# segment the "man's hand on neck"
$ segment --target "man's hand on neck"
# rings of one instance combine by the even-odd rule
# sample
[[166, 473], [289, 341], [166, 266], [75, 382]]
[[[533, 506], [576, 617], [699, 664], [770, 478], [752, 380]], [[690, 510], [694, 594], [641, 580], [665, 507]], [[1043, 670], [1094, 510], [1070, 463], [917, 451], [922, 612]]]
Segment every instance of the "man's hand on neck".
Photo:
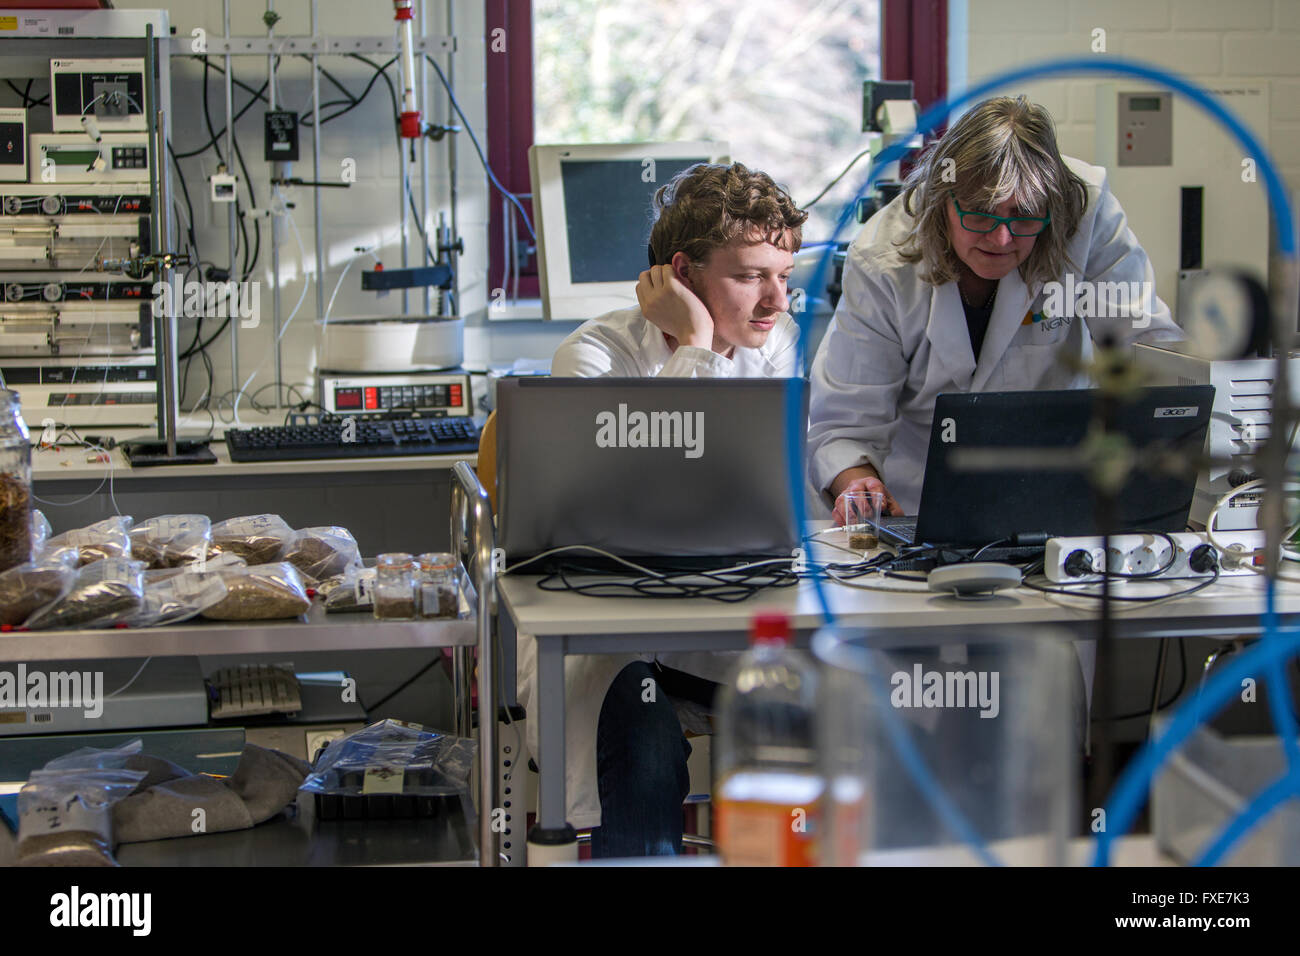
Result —
[[695, 293], [677, 277], [671, 266], [656, 265], [641, 273], [636, 288], [637, 297], [644, 317], [661, 330], [674, 350], [679, 345], [687, 345], [714, 350], [715, 340], [713, 320], [705, 305]]

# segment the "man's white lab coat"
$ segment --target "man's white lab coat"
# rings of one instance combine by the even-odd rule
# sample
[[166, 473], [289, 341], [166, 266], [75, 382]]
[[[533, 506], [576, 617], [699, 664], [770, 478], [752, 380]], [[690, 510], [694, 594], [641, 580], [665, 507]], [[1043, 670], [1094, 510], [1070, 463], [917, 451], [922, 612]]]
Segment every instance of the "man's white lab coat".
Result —
[[[907, 514], [917, 514], [936, 396], [941, 393], [1089, 387], [1088, 376], [1071, 368], [1092, 356], [1092, 341], [1110, 333], [1123, 343], [1182, 339], [1165, 303], [1152, 295], [1141, 317], [1091, 318], [1060, 316], [1033, 322], [1052, 290], [1044, 285], [1028, 289], [1016, 270], [999, 281], [994, 309], [977, 365], [955, 280], [936, 287], [921, 279], [922, 264], [904, 262], [896, 244], [913, 224], [899, 197], [871, 219], [851, 246], [844, 269], [843, 294], [812, 366], [808, 445], [810, 481], [822, 493], [843, 470], [870, 462]], [[1105, 170], [1067, 157], [1066, 165], [1086, 182], [1088, 197], [1086, 209], [1068, 248], [1070, 280], [1059, 276], [1064, 292], [1080, 292], [1082, 283], [1151, 283], [1143, 288], [1154, 291], [1154, 273], [1117, 200], [1107, 187]], [[1093, 287], [1114, 295], [1113, 287]]]
[[[802, 373], [797, 364], [798, 327], [788, 314], [780, 314], [761, 349], [736, 348], [731, 359], [697, 346], [670, 349], [661, 330], [645, 319], [638, 308], [613, 312], [583, 324], [565, 339], [553, 357], [552, 375], [572, 377], [732, 377], [743, 378], [796, 377]], [[612, 681], [629, 662], [656, 659], [631, 647], [626, 654], [568, 656], [565, 665], [566, 742], [566, 817], [578, 830], [601, 824], [596, 774], [596, 733], [600, 710]], [[528, 742], [531, 753], [537, 754], [536, 644], [534, 638], [519, 635], [517, 668], [519, 701], [528, 713]], [[661, 664], [720, 683], [725, 679], [736, 653], [685, 652], [657, 655]]]

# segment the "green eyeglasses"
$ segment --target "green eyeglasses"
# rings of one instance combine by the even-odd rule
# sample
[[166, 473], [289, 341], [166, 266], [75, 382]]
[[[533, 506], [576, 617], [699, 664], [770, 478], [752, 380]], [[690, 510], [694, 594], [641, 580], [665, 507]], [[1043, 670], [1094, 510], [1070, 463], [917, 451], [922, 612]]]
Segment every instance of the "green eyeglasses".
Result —
[[1006, 224], [1012, 236], [1019, 237], [1032, 237], [1041, 233], [1050, 222], [1050, 213], [1044, 217], [1002, 217], [990, 214], [967, 211], [963, 210], [953, 193], [952, 197], [962, 227], [968, 231], [979, 233], [991, 233], [1001, 224]]

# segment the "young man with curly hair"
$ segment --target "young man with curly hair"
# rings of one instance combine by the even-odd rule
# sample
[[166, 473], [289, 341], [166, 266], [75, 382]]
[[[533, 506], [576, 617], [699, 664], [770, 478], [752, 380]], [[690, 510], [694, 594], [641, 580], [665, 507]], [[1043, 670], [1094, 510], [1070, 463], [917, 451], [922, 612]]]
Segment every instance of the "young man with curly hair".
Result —
[[[807, 216], [769, 176], [738, 164], [693, 166], [656, 191], [653, 201], [654, 222], [649, 237], [650, 267], [640, 274], [636, 289], [639, 306], [613, 312], [584, 323], [563, 342], [553, 358], [553, 375], [580, 377], [798, 377], [797, 326], [788, 313], [787, 283]], [[686, 761], [692, 751], [683, 729], [709, 710], [718, 681], [725, 679], [732, 654], [628, 654], [567, 657], [565, 674], [567, 819], [578, 828], [593, 827], [592, 853], [601, 858], [679, 853], [682, 834], [682, 803], [690, 788]], [[535, 693], [535, 645], [527, 638], [520, 646], [520, 699], [528, 708]]]

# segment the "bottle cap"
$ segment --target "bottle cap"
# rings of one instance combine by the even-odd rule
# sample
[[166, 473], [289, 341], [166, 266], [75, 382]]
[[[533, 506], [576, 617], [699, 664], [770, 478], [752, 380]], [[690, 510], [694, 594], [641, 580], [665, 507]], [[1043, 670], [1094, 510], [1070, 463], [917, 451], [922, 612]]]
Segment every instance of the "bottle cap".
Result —
[[791, 631], [789, 619], [785, 614], [777, 612], [767, 612], [754, 615], [752, 620], [750, 634], [752, 644], [767, 643], [788, 644], [791, 636]]

